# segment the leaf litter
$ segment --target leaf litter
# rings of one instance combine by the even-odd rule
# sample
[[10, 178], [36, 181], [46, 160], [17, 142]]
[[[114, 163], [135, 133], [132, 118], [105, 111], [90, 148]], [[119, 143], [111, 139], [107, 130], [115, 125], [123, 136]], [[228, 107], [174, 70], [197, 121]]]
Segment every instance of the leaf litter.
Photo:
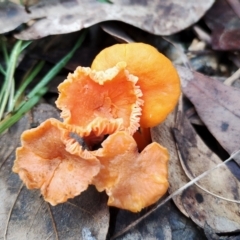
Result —
[[[240, 118], [240, 109], [239, 105], [240, 97], [240, 91], [239, 89], [224, 85], [217, 80], [208, 77], [196, 72], [187, 69], [182, 67], [178, 67], [178, 72], [180, 76], [182, 83], [182, 91], [194, 105], [200, 117], [214, 137], [215, 137], [225, 150], [230, 154], [239, 149], [240, 127], [238, 123]], [[240, 165], [240, 159], [236, 158], [235, 161]]]
[[[203, 228], [206, 223], [216, 232], [230, 232], [238, 230], [240, 226], [239, 224], [240, 220], [238, 212], [239, 208], [239, 191], [240, 187], [239, 182], [233, 175], [229, 169], [225, 165], [220, 168], [220, 167], [209, 173], [194, 186], [185, 190], [181, 197], [181, 199], [185, 209], [193, 221]], [[191, 125], [181, 110], [179, 110], [175, 128], [173, 130], [176, 142], [178, 148], [180, 161], [184, 171], [190, 180], [194, 179], [209, 170], [222, 163], [222, 160], [208, 148], [196, 133]]]
[[[234, 163], [231, 158], [238, 159], [233, 152], [239, 147], [228, 152], [232, 156], [223, 163], [201, 140], [196, 134], [189, 124], [187, 119], [178, 112], [177, 125], [176, 125], [176, 113], [173, 113], [163, 124], [152, 129], [153, 139], [160, 142], [170, 150], [171, 155], [171, 159], [169, 168], [170, 182], [169, 196], [157, 205], [139, 214], [135, 215], [131, 218], [131, 214], [120, 211], [117, 217], [115, 236], [122, 234], [131, 228], [131, 231], [121, 239], [127, 239], [137, 237], [153, 237], [160, 236], [164, 239], [172, 238], [177, 240], [177, 236], [169, 228], [181, 229], [181, 227], [175, 225], [171, 218], [172, 215], [190, 231], [183, 231], [179, 236], [186, 236], [181, 239], [197, 239], [198, 235], [205, 239], [201, 232], [194, 232], [195, 225], [190, 226], [190, 222], [182, 215], [178, 215], [175, 207], [169, 202], [172, 198], [176, 205], [184, 215], [189, 216], [195, 223], [203, 228], [207, 237], [211, 239], [211, 236], [219, 237], [216, 232], [220, 234], [223, 232], [228, 233], [239, 229], [238, 216], [235, 205], [239, 202], [238, 191], [238, 179], [239, 170], [236, 164], [231, 167], [228, 163]], [[41, 207], [46, 203], [37, 201], [41, 198], [36, 191], [31, 194], [39, 197], [31, 197], [30, 204], [35, 210], [35, 216], [44, 215], [48, 225], [53, 225], [53, 232], [46, 233], [47, 239], [55, 238], [56, 231], [60, 236], [62, 233], [55, 223], [56, 216], [60, 216], [62, 209], [56, 214], [50, 206]], [[19, 210], [16, 206], [23, 205], [22, 201], [26, 201], [24, 197], [27, 192], [26, 188], [16, 184], [15, 195], [21, 196], [11, 201], [12, 210], [8, 212], [9, 224], [8, 228], [4, 228], [5, 234], [10, 234], [15, 226], [13, 215], [18, 220], [19, 216], [13, 214]], [[199, 102], [203, 101], [206, 104], [197, 108], [195, 103], [194, 105], [202, 120], [200, 112], [209, 107], [207, 96], [211, 96], [212, 92], [199, 96]], [[103, 25], [103, 30], [113, 35], [122, 35], [123, 41], [133, 41], [128, 36], [118, 32]], [[82, 238], [94, 239], [93, 231], [87, 227], [83, 227], [80, 234]], [[4, 169], [9, 160], [7, 156], [11, 157], [15, 148], [7, 147], [3, 145], [7, 155], [1, 165]], [[233, 113], [238, 104], [230, 99], [227, 107], [223, 104], [214, 98], [216, 102]], [[40, 229], [33, 220], [28, 236], [34, 239], [33, 232], [37, 233]], [[187, 87], [183, 87], [184, 93], [189, 90], [192, 94], [199, 95], [199, 89], [194, 89], [192, 82]], [[189, 72], [194, 76], [190, 81], [194, 80], [199, 81], [198, 73], [185, 68], [184, 70], [186, 75], [183, 79], [190, 75]], [[226, 97], [220, 90], [216, 80], [213, 89], [214, 94], [220, 93], [219, 97], [221, 101], [222, 94]], [[75, 225], [68, 218], [63, 225], [68, 229]], [[160, 38], [151, 36], [145, 41], [152, 41], [157, 45]], [[76, 206], [83, 211], [82, 204], [78, 205], [73, 202], [67, 202], [76, 210]], [[205, 92], [211, 92], [206, 85], [213, 80], [206, 80]], [[217, 187], [215, 183], [220, 175], [222, 177], [221, 182]], [[203, 120], [202, 124], [211, 121], [212, 114], [210, 118]], [[235, 178], [225, 166], [226, 164], [235, 175]], [[206, 204], [210, 204], [211, 208], [202, 209]], [[137, 219], [136, 222], [130, 223], [129, 219]], [[217, 170], [211, 171], [217, 163]], [[163, 211], [161, 205], [170, 211]], [[227, 95], [231, 96], [233, 87]], [[231, 204], [221, 211], [226, 204]], [[122, 223], [127, 216], [128, 221]], [[198, 81], [195, 86], [201, 85]], [[138, 38], [139, 31], [135, 34]], [[67, 238], [71, 235], [63, 235]], [[233, 107], [229, 110], [229, 105]], [[217, 114], [212, 115], [216, 118]], [[87, 210], [84, 214], [88, 215]], [[208, 159], [212, 161], [203, 161]], [[165, 213], [162, 216], [161, 211]], [[85, 222], [85, 218], [81, 221]], [[160, 228], [159, 232], [156, 228]], [[237, 62], [237, 55], [235, 59]], [[44, 228], [43, 224], [40, 225]]]

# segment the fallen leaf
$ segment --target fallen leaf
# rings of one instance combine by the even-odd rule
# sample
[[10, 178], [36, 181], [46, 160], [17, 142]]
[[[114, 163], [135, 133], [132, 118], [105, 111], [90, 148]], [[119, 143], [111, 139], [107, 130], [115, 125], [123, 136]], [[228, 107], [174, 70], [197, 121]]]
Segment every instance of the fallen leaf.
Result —
[[238, 14], [240, 14], [240, 2], [232, 0], [218, 0], [207, 13], [204, 18], [208, 26], [212, 31], [212, 45], [213, 49], [220, 50], [240, 50], [240, 19]]
[[20, 143], [20, 136], [23, 131], [32, 127], [36, 127], [47, 118], [52, 117], [58, 118], [59, 114], [56, 109], [47, 104], [40, 104], [40, 105], [28, 114], [27, 114], [17, 123], [5, 133], [0, 136], [0, 199], [1, 203], [0, 218], [0, 238], [3, 239], [68, 239], [105, 239], [108, 230], [109, 216], [108, 208], [106, 204], [107, 198], [105, 194], [98, 193], [93, 186], [79, 196], [64, 203], [53, 207], [44, 201], [40, 195], [39, 191], [28, 190], [19, 179], [18, 175], [12, 172], [13, 161], [15, 157], [15, 149]]
[[[30, 28], [17, 34], [16, 37], [23, 40], [40, 38], [48, 35], [66, 33], [77, 31], [103, 21], [112, 20], [122, 21], [152, 33], [162, 35], [169, 35], [180, 31], [188, 27], [199, 20], [215, 1], [213, 0], [193, 1], [186, 0], [179, 2], [178, 0], [164, 1], [153, 0], [148, 2], [144, 1], [126, 0], [128, 1], [114, 0], [113, 4], [101, 3], [95, 0], [57, 1], [50, 1], [42, 0], [35, 5], [28, 8], [29, 13], [25, 12], [22, 6], [11, 3], [7, 5], [2, 3], [0, 7], [3, 14], [0, 14], [0, 28], [2, 33], [9, 31], [15, 28], [18, 24], [25, 23], [32, 19], [39, 19]], [[9, 23], [9, 16], [12, 18]]]
[[[156, 239], [167, 240], [171, 239], [178, 240], [202, 240], [206, 239], [202, 230], [196, 227], [194, 223], [189, 219], [180, 213], [171, 201], [155, 211], [137, 225], [135, 226], [129, 231], [120, 237], [115, 238], [120, 240], [143, 239]], [[121, 234], [121, 230], [128, 226], [133, 222], [143, 215], [146, 212], [142, 212], [138, 214], [134, 214], [126, 211], [120, 210], [117, 217], [115, 229], [113, 239], [117, 234]]]
[[[182, 91], [187, 97], [194, 105], [197, 111], [199, 116], [212, 134], [226, 151], [231, 155], [236, 150], [240, 149], [239, 138], [240, 140], [240, 126], [239, 122], [240, 118], [240, 108], [239, 104], [240, 100], [240, 91], [239, 89], [224, 85], [217, 80], [210, 78], [199, 73], [195, 72], [183, 67], [177, 67], [178, 72], [181, 80]], [[239, 157], [235, 157], [235, 161], [240, 165], [240, 155]], [[240, 176], [240, 170], [238, 166], [238, 176]]]
[[[219, 168], [209, 173], [202, 179], [197, 182], [197, 184], [186, 189], [181, 195], [181, 201], [186, 211], [192, 220], [203, 229], [206, 223], [216, 232], [220, 233], [233, 232], [240, 229], [240, 225], [239, 204], [225, 200], [223, 199], [235, 200], [239, 201], [240, 191], [240, 184], [225, 164], [224, 167]], [[214, 168], [217, 164], [222, 163], [221, 159], [208, 148], [200, 137], [196, 133], [190, 123], [180, 111], [178, 116], [176, 128], [174, 130], [174, 136], [175, 136], [183, 169], [187, 176], [192, 180], [204, 172]]]
[[0, 33], [4, 33], [15, 29], [16, 28], [22, 23], [24, 23], [28, 21], [29, 20], [29, 16], [25, 10], [23, 6], [7, 1], [3, 2], [1, 0], [0, 5], [0, 29], [1, 27]]
[[[213, 231], [220, 233], [233, 232], [240, 229], [239, 205], [233, 201], [239, 201], [240, 191], [240, 183], [226, 166], [224, 166], [209, 173], [195, 184], [189, 187], [179, 194], [173, 197], [174, 202], [181, 212], [190, 217], [202, 229], [207, 223]], [[222, 163], [221, 159], [209, 149], [203, 141], [197, 134], [186, 117], [183, 110], [183, 103], [181, 99], [179, 104], [176, 121], [173, 113], [168, 117], [166, 121], [158, 126], [154, 127], [151, 131], [153, 141], [156, 141], [166, 147], [167, 147], [170, 153], [169, 166], [169, 181], [170, 185], [169, 192], [170, 194], [174, 193], [190, 181], [210, 169], [214, 168], [217, 164]], [[178, 148], [178, 153], [176, 149], [176, 143]]]

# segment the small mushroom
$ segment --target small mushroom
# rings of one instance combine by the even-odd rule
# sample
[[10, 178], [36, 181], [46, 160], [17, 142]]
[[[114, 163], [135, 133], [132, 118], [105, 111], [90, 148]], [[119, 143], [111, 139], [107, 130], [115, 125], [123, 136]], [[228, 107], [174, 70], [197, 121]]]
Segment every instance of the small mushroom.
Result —
[[109, 196], [108, 205], [136, 212], [154, 203], [162, 197], [166, 192], [168, 188], [168, 163], [169, 155], [167, 149], [163, 147], [155, 142], [149, 145], [139, 154], [136, 142], [129, 134], [123, 131], [112, 133], [102, 144], [103, 147], [92, 153], [100, 160], [101, 165], [101, 169], [97, 176], [94, 177], [93, 183], [99, 191], [106, 190], [107, 195]]
[[88, 188], [88, 185], [91, 184], [93, 177], [98, 174], [100, 168], [100, 164], [98, 159], [84, 150], [83, 151], [79, 145], [77, 152], [73, 147], [78, 143], [74, 143], [68, 136], [70, 133], [63, 129], [63, 124], [55, 119], [48, 119], [38, 127], [24, 132], [21, 137], [22, 147], [19, 147], [16, 152], [16, 159], [14, 163], [13, 172], [18, 173], [20, 177], [29, 189], [40, 189], [44, 199], [53, 205], [67, 201], [67, 199], [75, 197]]
[[[61, 110], [62, 123], [55, 119], [49, 119], [36, 128], [24, 132], [21, 137], [22, 145], [16, 152], [16, 159], [12, 170], [17, 173], [29, 189], [40, 189], [44, 199], [54, 205], [64, 202], [86, 190], [89, 184], [94, 184], [99, 191], [105, 191], [109, 197], [108, 205], [136, 212], [154, 203], [164, 195], [168, 188], [168, 163], [169, 155], [167, 149], [156, 143], [151, 143], [149, 128], [162, 122], [174, 108], [180, 95], [180, 83], [177, 72], [169, 60], [161, 54], [152, 46], [141, 43], [132, 43], [128, 44], [118, 44], [103, 50], [95, 59], [91, 68], [79, 67], [73, 73], [68, 75], [67, 79], [59, 85], [59, 96], [56, 102], [57, 107]], [[83, 149], [75, 139], [71, 137], [73, 132], [84, 139], [89, 147], [89, 151]], [[94, 151], [96, 146], [101, 148]]]
[[90, 68], [78, 67], [73, 74], [69, 74], [66, 80], [58, 86], [60, 94], [56, 102], [57, 107], [62, 110], [61, 116], [64, 120], [65, 125], [69, 130], [78, 133], [81, 137], [86, 137], [90, 135], [99, 136], [113, 133], [118, 130], [123, 130], [133, 134], [138, 129], [141, 112], [142, 98], [142, 93], [140, 89], [136, 84], [138, 78], [132, 75], [125, 69], [127, 63], [120, 62], [111, 68], [105, 71], [92, 71]]
[[105, 70], [114, 66], [119, 62], [123, 61], [127, 63], [126, 69], [132, 74], [139, 78], [137, 85], [139, 85], [143, 95], [144, 104], [142, 107], [142, 114], [140, 120], [140, 126], [146, 128], [155, 126], [164, 121], [167, 116], [175, 107], [178, 101], [180, 94], [180, 81], [176, 70], [170, 60], [167, 58], [156, 49], [150, 45], [142, 43], [128, 43], [126, 44], [117, 44], [104, 49], [96, 56], [92, 64], [91, 68], [98, 71]]

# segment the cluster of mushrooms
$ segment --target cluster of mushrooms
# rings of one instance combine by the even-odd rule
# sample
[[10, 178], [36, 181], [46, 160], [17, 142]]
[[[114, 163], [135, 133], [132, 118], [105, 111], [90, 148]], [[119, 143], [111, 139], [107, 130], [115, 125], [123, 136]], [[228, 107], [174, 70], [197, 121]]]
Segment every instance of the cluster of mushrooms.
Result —
[[[90, 185], [94, 185], [98, 191], [105, 191], [109, 197], [108, 205], [136, 212], [154, 203], [164, 195], [168, 188], [168, 163], [169, 155], [167, 149], [155, 142], [140, 148], [141, 141], [146, 141], [144, 133], [152, 127], [161, 123], [174, 108], [177, 103], [180, 93], [180, 85], [179, 78], [175, 69], [170, 61], [153, 47], [142, 43], [130, 43], [128, 44], [117, 44], [103, 50], [97, 55], [92, 64], [91, 68], [79, 67], [72, 73], [58, 86], [59, 96], [55, 104], [61, 111], [62, 122], [52, 118], [47, 120], [37, 127], [24, 132], [21, 137], [22, 146], [16, 150], [16, 158], [14, 162], [13, 171], [18, 174], [29, 189], [40, 189], [42, 195], [46, 201], [53, 205], [65, 202], [69, 199], [81, 194]], [[87, 145], [87, 149], [83, 147], [73, 135], [81, 137]]]

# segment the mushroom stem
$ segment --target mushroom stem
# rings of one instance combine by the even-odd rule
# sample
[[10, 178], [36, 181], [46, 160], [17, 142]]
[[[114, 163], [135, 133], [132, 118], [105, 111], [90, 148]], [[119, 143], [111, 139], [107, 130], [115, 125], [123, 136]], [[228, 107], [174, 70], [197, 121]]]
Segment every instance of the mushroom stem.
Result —
[[137, 144], [139, 152], [140, 152], [148, 145], [152, 142], [150, 131], [150, 128], [144, 128], [140, 127], [134, 134], [133, 137], [135, 140]]

